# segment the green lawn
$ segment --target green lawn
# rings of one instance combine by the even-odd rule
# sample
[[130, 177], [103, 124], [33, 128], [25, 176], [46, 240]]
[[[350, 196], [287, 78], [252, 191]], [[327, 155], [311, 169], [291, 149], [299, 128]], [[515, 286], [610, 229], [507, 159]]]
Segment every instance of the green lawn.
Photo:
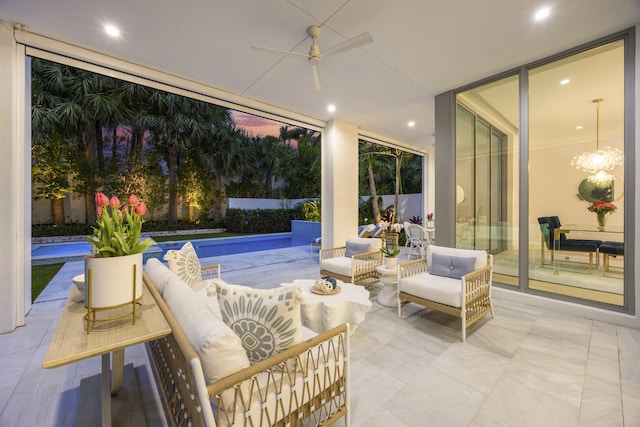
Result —
[[32, 281], [32, 303], [39, 296], [42, 291], [57, 273], [61, 268], [65, 264], [61, 263], [56, 264], [36, 265], [31, 267]]

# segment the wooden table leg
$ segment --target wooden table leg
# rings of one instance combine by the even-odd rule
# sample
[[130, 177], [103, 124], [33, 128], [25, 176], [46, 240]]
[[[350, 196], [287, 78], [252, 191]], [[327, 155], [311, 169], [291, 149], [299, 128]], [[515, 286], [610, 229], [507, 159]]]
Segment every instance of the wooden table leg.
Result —
[[122, 379], [124, 367], [124, 349], [120, 349], [122, 350], [117, 350], [111, 353], [112, 354], [111, 373], [111, 395], [115, 395], [120, 389], [122, 383]]
[[101, 390], [101, 397], [102, 421], [101, 423], [103, 427], [111, 427], [112, 423], [111, 416], [111, 380], [110, 357], [109, 353], [102, 354], [102, 367]]

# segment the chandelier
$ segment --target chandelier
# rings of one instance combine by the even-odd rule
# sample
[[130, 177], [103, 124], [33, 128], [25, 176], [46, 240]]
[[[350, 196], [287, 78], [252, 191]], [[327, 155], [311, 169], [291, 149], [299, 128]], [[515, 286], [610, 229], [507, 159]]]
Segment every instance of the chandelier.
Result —
[[597, 117], [596, 118], [596, 151], [592, 152], [585, 152], [572, 158], [571, 164], [578, 169], [592, 174], [587, 179], [591, 182], [597, 184], [607, 184], [616, 177], [607, 173], [606, 171], [611, 170], [618, 166], [623, 164], [623, 154], [620, 149], [607, 146], [601, 149], [599, 146], [599, 130], [600, 104], [604, 99], [600, 98], [591, 101], [596, 104]]

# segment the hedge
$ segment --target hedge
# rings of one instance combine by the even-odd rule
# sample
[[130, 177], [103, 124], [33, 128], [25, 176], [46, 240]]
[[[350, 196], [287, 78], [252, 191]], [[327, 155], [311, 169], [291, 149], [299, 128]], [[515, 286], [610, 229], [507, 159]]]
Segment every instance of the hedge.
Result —
[[231, 208], [226, 210], [226, 215], [225, 219], [227, 231], [234, 233], [240, 233], [261, 234], [266, 233], [291, 232], [291, 220], [295, 219], [294, 209], [254, 209], [248, 210], [235, 208]]

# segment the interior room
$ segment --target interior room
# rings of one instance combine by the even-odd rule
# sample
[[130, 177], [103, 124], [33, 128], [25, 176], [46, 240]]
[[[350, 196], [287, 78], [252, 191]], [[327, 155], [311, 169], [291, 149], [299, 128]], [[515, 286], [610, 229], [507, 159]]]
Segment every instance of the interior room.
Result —
[[[493, 258], [491, 291], [496, 315], [486, 315], [460, 340], [459, 320], [410, 304], [403, 315], [376, 301], [383, 284], [370, 286], [372, 309], [352, 337], [352, 406], [349, 410], [352, 425], [423, 425], [426, 418], [438, 425], [484, 426], [502, 424], [539, 425], [542, 414], [531, 408], [545, 407], [545, 425], [640, 425], [640, 374], [634, 362], [640, 354], [640, 272], [634, 262], [640, 246], [636, 226], [639, 201], [637, 130], [640, 125], [640, 4], [634, 0], [541, 3], [525, 1], [470, 2], [333, 0], [320, 2], [301, 0], [159, 4], [153, 1], [82, 1], [4, 0], [0, 5], [0, 140], [0, 200], [7, 201], [0, 218], [5, 227], [0, 253], [0, 363], [0, 384], [0, 425], [32, 425], [36, 418], [46, 425], [75, 425], [81, 380], [107, 371], [104, 357], [49, 370], [41, 366], [67, 297], [31, 302], [31, 60], [40, 58], [322, 132], [322, 248], [337, 247], [356, 234], [358, 223], [358, 143], [362, 140], [423, 155], [423, 217], [434, 211], [436, 245], [466, 250], [485, 250]], [[318, 275], [318, 253], [299, 262], [285, 257], [291, 268], [291, 277], [272, 265], [254, 269], [223, 260], [237, 269], [226, 279], [250, 282], [263, 275], [262, 288]], [[125, 357], [137, 365], [148, 425], [168, 425], [146, 351], [139, 345]], [[68, 294], [75, 267], [68, 266], [55, 291]], [[606, 150], [607, 167], [588, 165], [588, 155]], [[380, 388], [370, 387], [371, 378], [380, 378]]]

